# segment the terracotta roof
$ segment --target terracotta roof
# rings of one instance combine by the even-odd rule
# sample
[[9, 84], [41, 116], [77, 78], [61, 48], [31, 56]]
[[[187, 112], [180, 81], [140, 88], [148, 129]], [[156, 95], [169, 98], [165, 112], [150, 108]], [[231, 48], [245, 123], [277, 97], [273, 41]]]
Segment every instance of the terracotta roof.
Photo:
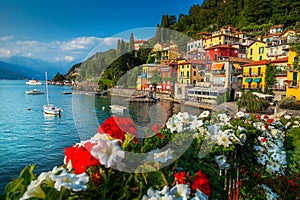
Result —
[[288, 62], [288, 57], [282, 57], [284, 58], [279, 58], [275, 60], [270, 61], [270, 63], [281, 63]]
[[255, 61], [248, 64], [243, 65], [246, 66], [253, 66], [262, 65], [266, 65], [270, 63], [270, 61], [268, 60], [261, 60], [259, 61]]
[[134, 43], [145, 43], [147, 41], [143, 40], [134, 40]]
[[244, 58], [234, 57], [229, 57], [225, 60], [232, 62], [243, 63], [249, 63], [253, 62], [253, 60], [248, 58]]
[[188, 60], [187, 62], [194, 64], [205, 64], [205, 61], [203, 60]]
[[285, 25], [281, 24], [278, 24], [280, 25], [276, 25], [269, 27], [272, 28], [281, 28]]
[[231, 45], [217, 45], [210, 47], [206, 48], [206, 50], [220, 48], [227, 48], [238, 49], [238, 48], [230, 46]]

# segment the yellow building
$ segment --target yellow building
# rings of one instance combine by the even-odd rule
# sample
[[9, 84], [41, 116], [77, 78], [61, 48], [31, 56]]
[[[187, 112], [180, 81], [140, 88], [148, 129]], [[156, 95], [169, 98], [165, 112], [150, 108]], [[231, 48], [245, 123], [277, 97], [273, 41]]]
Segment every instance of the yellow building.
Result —
[[300, 82], [300, 74], [298, 70], [294, 70], [294, 65], [296, 60], [299, 59], [297, 56], [296, 52], [290, 51], [289, 50], [288, 63], [289, 67], [290, 65], [290, 70], [288, 71], [287, 76], [286, 85], [287, 83], [286, 92], [286, 97], [294, 97], [298, 100], [300, 100], [300, 90], [299, 86]]
[[294, 97], [298, 100], [300, 100], [300, 90], [299, 86], [300, 82], [300, 74], [298, 70], [289, 70], [287, 75], [287, 79], [286, 81], [287, 85], [286, 90], [286, 97]]
[[195, 85], [199, 82], [205, 81], [204, 80], [204, 79], [200, 74], [198, 71], [197, 64], [198, 63], [193, 63], [193, 61], [180, 60], [182, 61], [178, 61], [178, 72], [177, 79], [178, 83], [183, 84], [191, 84]]
[[288, 66], [290, 66], [290, 68], [293, 68], [294, 65], [298, 58], [297, 59], [297, 55], [296, 52], [295, 52], [291, 50], [289, 50], [288, 55]]
[[255, 61], [263, 60], [267, 59], [266, 48], [266, 44], [265, 42], [257, 41], [253, 43], [249, 46], [247, 56], [247, 58], [251, 59]]
[[265, 91], [265, 81], [266, 71], [267, 65], [271, 62], [267, 60], [262, 60], [260, 61], [255, 61], [248, 64], [243, 65], [243, 78], [242, 85], [243, 89], [252, 90], [259, 89], [263, 91], [264, 89]]
[[206, 37], [203, 41], [203, 46], [204, 48], [208, 48], [217, 45], [224, 45], [235, 44], [239, 42], [241, 38], [230, 35], [221, 33], [222, 34], [216, 34], [209, 37]]

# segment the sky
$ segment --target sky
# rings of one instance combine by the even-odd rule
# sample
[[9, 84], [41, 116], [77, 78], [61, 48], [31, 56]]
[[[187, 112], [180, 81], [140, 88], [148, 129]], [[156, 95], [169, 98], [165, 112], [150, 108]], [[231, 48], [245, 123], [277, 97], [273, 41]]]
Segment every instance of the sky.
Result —
[[[149, 1], [141, 0], [112, 0], [108, 1], [98, 0], [41, 0], [0, 0], [0, 58], [15, 56], [22, 56], [42, 59], [51, 62], [64, 62], [75, 63], [80, 62], [87, 58], [91, 50], [100, 45], [115, 45], [119, 35], [123, 32], [130, 32], [130, 30], [140, 30], [144, 27], [154, 27], [161, 22], [161, 17], [165, 14], [178, 16], [180, 13], [187, 14], [191, 6], [195, 4], [201, 5], [203, 0], [153, 0]], [[142, 34], [134, 34], [136, 39], [147, 39], [148, 35], [143, 31], [138, 31]]]

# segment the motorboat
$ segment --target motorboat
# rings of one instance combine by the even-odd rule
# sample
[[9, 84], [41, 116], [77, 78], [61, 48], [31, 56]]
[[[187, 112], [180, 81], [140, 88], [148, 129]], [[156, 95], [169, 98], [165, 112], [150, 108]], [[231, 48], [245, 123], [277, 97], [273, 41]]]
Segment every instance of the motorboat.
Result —
[[27, 85], [41, 85], [44, 83], [35, 79], [33, 79], [26, 82]]
[[44, 94], [44, 92], [40, 90], [36, 89], [34, 89], [32, 90], [24, 92], [28, 95], [35, 95]]

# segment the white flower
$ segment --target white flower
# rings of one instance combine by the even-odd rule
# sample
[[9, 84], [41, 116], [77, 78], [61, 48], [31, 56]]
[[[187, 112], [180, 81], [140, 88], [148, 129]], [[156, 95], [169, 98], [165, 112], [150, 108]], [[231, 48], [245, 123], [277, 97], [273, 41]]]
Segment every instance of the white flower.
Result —
[[164, 163], [173, 158], [172, 153], [173, 151], [169, 148], [168, 150], [158, 153], [154, 153], [153, 159], [156, 161]]
[[284, 118], [288, 120], [292, 118], [291, 117], [290, 115], [284, 115]]
[[50, 177], [54, 182], [55, 180], [54, 188], [59, 191], [61, 191], [61, 187], [66, 187], [64, 188], [70, 189], [74, 191], [85, 191], [87, 187], [86, 186], [85, 184], [89, 181], [89, 178], [87, 174], [86, 173], [78, 174], [79, 175], [74, 174], [70, 174], [63, 170], [60, 175], [51, 174]]
[[210, 112], [208, 111], [204, 111], [200, 114], [199, 118], [205, 118], [209, 116]]
[[218, 116], [219, 120], [226, 123], [230, 121], [230, 117], [225, 114], [218, 114]]
[[190, 189], [187, 185], [183, 184], [176, 184], [172, 189], [171, 187], [170, 194], [172, 194], [175, 198], [176, 199], [187, 200], [188, 198], [189, 193], [190, 195]]
[[267, 164], [266, 163], [269, 159], [267, 155], [265, 154], [261, 154], [261, 155], [257, 157], [257, 162], [263, 165]]
[[245, 144], [247, 138], [246, 134], [240, 134], [239, 138], [240, 138], [241, 145]]
[[268, 187], [264, 184], [262, 184], [261, 187], [265, 190], [266, 194], [266, 196], [267, 200], [276, 200], [278, 197], [279, 196]]
[[195, 195], [195, 197], [191, 200], [208, 200], [209, 199], [207, 195], [206, 195], [198, 189], [197, 188]]
[[106, 167], [107, 168], [114, 166], [114, 167], [118, 167], [121, 161], [125, 156], [125, 153], [121, 148], [119, 144], [119, 140], [100, 140], [102, 139], [98, 140], [96, 145], [92, 148], [91, 154], [100, 161], [100, 163]]
[[190, 125], [190, 129], [195, 130], [199, 129], [202, 125], [203, 127], [203, 121], [201, 120], [196, 120], [192, 121]]
[[226, 156], [222, 155], [218, 156], [215, 156], [215, 160], [217, 163], [219, 167], [219, 169], [229, 169], [230, 167], [230, 165], [225, 161], [227, 160]]
[[41, 188], [40, 186], [41, 182], [38, 180], [33, 180], [35, 181], [31, 181], [30, 185], [28, 185], [26, 192], [25, 192], [20, 200], [25, 200], [33, 197], [43, 199], [45, 199], [46, 196], [44, 192]]
[[143, 200], [173, 200], [173, 198], [171, 194], [169, 192], [169, 188], [170, 187], [166, 186], [161, 190], [163, 191], [160, 191], [154, 190], [150, 187], [147, 192], [147, 195], [144, 195], [142, 199]]
[[274, 173], [279, 171], [280, 169], [280, 165], [276, 162], [271, 161], [269, 162], [268, 162], [267, 166], [266, 164], [267, 170], [269, 170]]
[[228, 135], [226, 134], [227, 133], [220, 130], [217, 135], [215, 135], [212, 137], [213, 141], [214, 139], [216, 143], [221, 146], [222, 145], [226, 147], [229, 147], [230, 143], [231, 145], [232, 143], [229, 139]]
[[239, 118], [241, 118], [245, 116], [245, 113], [241, 111], [238, 112], [234, 115]]

